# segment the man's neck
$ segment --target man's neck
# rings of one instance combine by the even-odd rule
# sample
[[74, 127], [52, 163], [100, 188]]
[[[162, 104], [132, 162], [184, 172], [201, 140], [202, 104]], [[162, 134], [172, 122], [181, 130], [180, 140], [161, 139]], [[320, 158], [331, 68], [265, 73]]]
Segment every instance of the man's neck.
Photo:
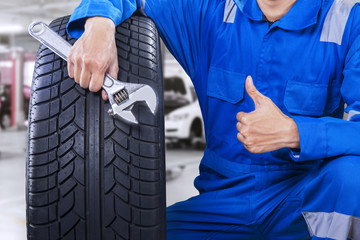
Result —
[[264, 14], [267, 20], [273, 22], [278, 20], [282, 18], [291, 8], [294, 4], [295, 4], [296, 0], [257, 0], [258, 4], [260, 8]]

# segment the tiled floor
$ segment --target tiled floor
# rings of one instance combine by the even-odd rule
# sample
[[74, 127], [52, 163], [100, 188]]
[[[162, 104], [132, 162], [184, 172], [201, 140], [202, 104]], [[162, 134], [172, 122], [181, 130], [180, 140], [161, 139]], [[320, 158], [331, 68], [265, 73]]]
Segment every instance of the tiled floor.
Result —
[[[25, 201], [25, 157], [26, 131], [0, 131], [0, 240], [26, 240], [26, 224]], [[178, 201], [184, 200], [198, 193], [193, 186], [193, 181], [198, 173], [198, 165], [202, 156], [202, 151], [186, 150], [187, 151], [170, 149], [166, 152], [168, 178], [167, 184], [167, 204], [170, 205]]]

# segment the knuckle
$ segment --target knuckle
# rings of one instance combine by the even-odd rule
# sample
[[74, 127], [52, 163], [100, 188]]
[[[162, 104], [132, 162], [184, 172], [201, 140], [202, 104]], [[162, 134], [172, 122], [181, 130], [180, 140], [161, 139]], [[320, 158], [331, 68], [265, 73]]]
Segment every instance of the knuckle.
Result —
[[241, 129], [241, 124], [238, 122], [236, 125], [237, 130], [240, 131]]
[[92, 62], [92, 63], [95, 69], [99, 71], [100, 71], [104, 70], [106, 65], [105, 62], [105, 61], [96, 58], [95, 60], [93, 57]]
[[68, 57], [68, 59], [69, 63], [74, 64], [76, 61], [75, 55], [74, 54], [70, 54]]
[[237, 138], [239, 141], [243, 141], [242, 140], [240, 133], [237, 134]]
[[83, 88], [88, 88], [88, 83], [85, 79], [85, 81], [80, 81], [80, 86]]
[[247, 116], [241, 116], [240, 121], [245, 124], [249, 124], [248, 123], [249, 120]]
[[[68, 56], [68, 62], [70, 63], [73, 62], [73, 54], [71, 50]], [[69, 64], [69, 65], [70, 65], [71, 64]]]
[[242, 112], [238, 112], [236, 116], [237, 120], [241, 121], [240, 120], [242, 115]]
[[82, 56], [79, 54], [74, 54], [73, 58], [74, 62], [73, 60], [74, 64], [81, 64], [82, 62]]
[[84, 57], [83, 55], [82, 62], [84, 65], [84, 66], [88, 66], [91, 65], [92, 61], [92, 58], [86, 55]]
[[252, 146], [248, 146], [247, 150], [252, 153], [257, 153], [257, 148]]
[[101, 84], [100, 84], [96, 81], [92, 80], [89, 86], [89, 90], [92, 92], [98, 92], [101, 88]]
[[89, 87], [89, 91], [93, 92], [97, 92], [97, 88], [95, 87], [93, 86], [95, 85], [90, 85]]
[[245, 137], [247, 137], [249, 133], [249, 129], [247, 127], [243, 127], [245, 128], [242, 128], [239, 130], [240, 134], [241, 134]]
[[251, 139], [247, 138], [244, 140], [244, 142], [245, 144], [250, 147], [253, 147], [253, 141]]
[[266, 103], [271, 103], [272, 101], [269, 97], [263, 96], [263, 101]]

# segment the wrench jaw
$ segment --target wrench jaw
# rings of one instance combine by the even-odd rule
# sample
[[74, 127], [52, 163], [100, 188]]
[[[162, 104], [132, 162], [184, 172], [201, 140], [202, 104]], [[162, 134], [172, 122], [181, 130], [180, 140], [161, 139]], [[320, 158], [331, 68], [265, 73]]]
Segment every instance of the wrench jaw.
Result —
[[120, 103], [117, 103], [114, 98], [114, 95], [106, 91], [108, 95], [109, 100], [111, 107], [112, 108], [108, 110], [109, 115], [123, 119], [133, 124], [138, 124], [138, 122], [135, 117], [131, 111], [132, 108], [135, 103], [136, 102], [131, 103], [129, 99], [126, 100]]
[[[135, 103], [140, 102], [145, 102], [153, 115], [155, 115], [158, 103], [157, 100], [157, 96], [154, 90], [150, 86], [137, 84], [136, 89], [132, 84], [131, 88], [127, 88], [124, 82], [125, 87], [121, 86], [120, 88], [115, 88], [114, 86], [110, 88], [104, 88], [108, 95], [110, 104], [112, 109], [109, 110], [109, 114], [126, 120], [131, 123], [138, 124], [137, 120], [131, 111]], [[128, 94], [128, 99], [124, 100], [120, 102], [116, 99], [116, 94], [125, 90]]]
[[133, 113], [131, 112], [132, 106], [131, 109], [128, 110], [124, 110], [118, 113], [114, 113], [114, 117], [115, 116], [119, 118], [124, 119], [129, 122], [133, 124], [138, 124], [138, 122]]
[[126, 104], [130, 106], [127, 106], [125, 109], [123, 106], [119, 106], [119, 105], [115, 103], [116, 104], [111, 104], [111, 109], [109, 109], [108, 113], [112, 116], [117, 117], [121, 119], [123, 119], [133, 124], [138, 124], [138, 122], [131, 110], [132, 110], [133, 107], [135, 103], [130, 104], [132, 105]]
[[141, 95], [142, 97], [142, 101], [145, 101], [146, 103], [153, 115], [155, 115], [157, 108], [158, 104], [157, 100], [158, 100], [157, 96], [155, 92], [150, 86], [146, 85], [145, 84], [142, 88], [137, 91], [140, 97]]

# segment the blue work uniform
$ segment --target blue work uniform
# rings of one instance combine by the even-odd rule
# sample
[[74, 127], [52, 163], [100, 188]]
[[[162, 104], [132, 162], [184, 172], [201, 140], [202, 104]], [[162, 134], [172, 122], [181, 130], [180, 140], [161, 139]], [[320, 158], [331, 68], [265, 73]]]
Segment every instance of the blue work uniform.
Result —
[[[200, 174], [195, 180], [195, 187], [200, 191], [199, 195], [169, 207], [167, 213], [168, 239], [348, 239], [360, 239], [360, 4], [355, 0], [298, 0], [284, 17], [270, 25], [266, 22], [256, 0], [84, 0], [72, 14], [68, 27], [70, 35], [77, 38], [83, 33], [85, 17], [98, 16], [108, 17], [118, 24], [138, 10], [154, 20], [166, 45], [190, 76], [196, 89], [203, 116], [207, 145], [200, 167]], [[300, 138], [300, 150], [285, 148], [262, 154], [252, 154], [237, 140], [236, 117], [237, 112], [250, 112], [254, 110], [254, 103], [245, 90], [245, 80], [248, 75], [252, 76], [257, 89], [275, 103], [283, 113], [293, 118], [297, 125]], [[348, 119], [343, 120], [345, 102]]]

